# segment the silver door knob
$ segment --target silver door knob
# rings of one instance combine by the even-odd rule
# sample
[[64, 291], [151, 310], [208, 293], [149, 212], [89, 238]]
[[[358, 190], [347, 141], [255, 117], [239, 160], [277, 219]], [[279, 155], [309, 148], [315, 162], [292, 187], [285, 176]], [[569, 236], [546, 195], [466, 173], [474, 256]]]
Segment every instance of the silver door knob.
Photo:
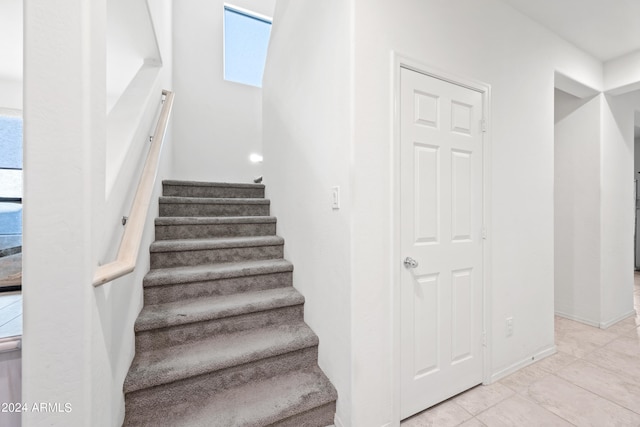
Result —
[[410, 257], [406, 257], [403, 262], [405, 267], [409, 269], [418, 267], [418, 262], [414, 259]]

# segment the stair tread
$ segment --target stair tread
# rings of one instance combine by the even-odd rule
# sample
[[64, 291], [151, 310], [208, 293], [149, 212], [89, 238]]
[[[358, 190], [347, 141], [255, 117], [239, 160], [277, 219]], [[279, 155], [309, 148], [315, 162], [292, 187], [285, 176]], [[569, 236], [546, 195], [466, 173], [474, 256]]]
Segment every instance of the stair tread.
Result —
[[124, 425], [244, 427], [285, 423], [291, 425], [314, 418], [316, 424], [329, 420], [335, 410], [336, 390], [317, 364], [318, 337], [303, 320], [302, 311], [305, 299], [291, 284], [293, 264], [283, 259], [284, 238], [275, 235], [277, 219], [269, 213], [270, 201], [264, 198], [264, 184], [163, 180], [165, 195], [159, 198], [159, 217], [155, 221], [158, 239], [150, 245], [152, 267], [143, 280], [146, 303], [134, 324], [137, 351], [123, 385], [127, 410]]
[[253, 247], [279, 245], [284, 245], [284, 239], [279, 236], [244, 236], [240, 237], [219, 237], [196, 239], [182, 239], [160, 240], [153, 242], [150, 246], [150, 252], [166, 252], [213, 249], [248, 247]]
[[223, 318], [272, 309], [302, 304], [304, 303], [304, 297], [292, 287], [279, 288], [221, 296], [192, 299], [160, 304], [144, 306], [135, 323], [135, 331], [137, 332]]
[[194, 181], [172, 180], [163, 180], [162, 183], [167, 185], [182, 186], [189, 186], [212, 187], [239, 188], [244, 188], [265, 189], [265, 184], [245, 183], [237, 183], [215, 182]]
[[204, 374], [258, 360], [317, 345], [319, 339], [301, 319], [294, 323], [247, 330], [217, 336], [207, 339], [160, 349], [149, 350], [136, 354], [124, 384], [125, 393], [172, 382]]
[[144, 279], [144, 287], [159, 286], [170, 284], [188, 283], [201, 281], [275, 273], [286, 272], [293, 271], [293, 266], [289, 261], [282, 259], [271, 259], [265, 260], [236, 262], [167, 268], [151, 269]]
[[181, 426], [242, 427], [267, 425], [333, 402], [337, 399], [337, 392], [319, 367], [315, 366], [299, 371], [295, 371], [270, 378], [256, 381], [220, 392], [206, 389], [173, 397], [165, 403], [164, 399], [144, 409], [144, 413], [134, 414], [137, 423], [144, 423], [147, 418], [152, 419], [155, 426]]
[[161, 196], [159, 199], [159, 203], [170, 204], [214, 204], [229, 205], [233, 204], [248, 205], [270, 205], [270, 199], [256, 198], [227, 198], [205, 197], [193, 197], [171, 196]]
[[221, 224], [252, 224], [273, 223], [277, 222], [276, 217], [270, 216], [238, 216], [236, 217], [159, 217], [155, 219], [155, 225], [198, 225]]

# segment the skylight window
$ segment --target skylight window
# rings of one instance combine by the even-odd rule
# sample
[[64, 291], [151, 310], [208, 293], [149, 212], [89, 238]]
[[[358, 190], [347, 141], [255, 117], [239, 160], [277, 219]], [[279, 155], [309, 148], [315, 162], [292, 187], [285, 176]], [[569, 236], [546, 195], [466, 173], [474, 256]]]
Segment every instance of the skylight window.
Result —
[[224, 76], [225, 80], [261, 87], [272, 23], [270, 19], [225, 5], [224, 10]]

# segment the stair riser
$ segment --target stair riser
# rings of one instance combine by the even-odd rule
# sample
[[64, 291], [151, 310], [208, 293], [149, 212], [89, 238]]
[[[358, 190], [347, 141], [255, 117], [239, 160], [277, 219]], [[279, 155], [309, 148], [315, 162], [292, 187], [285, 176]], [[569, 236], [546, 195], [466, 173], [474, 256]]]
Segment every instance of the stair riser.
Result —
[[172, 302], [186, 299], [235, 294], [243, 292], [272, 289], [281, 287], [292, 286], [292, 272], [284, 272], [261, 275], [221, 279], [207, 281], [169, 285], [144, 287], [144, 305]]
[[164, 184], [163, 187], [163, 196], [193, 197], [222, 198], [264, 198], [264, 188], [232, 188], [228, 187], [176, 185]]
[[276, 223], [262, 223], [260, 224], [219, 224], [197, 225], [156, 225], [155, 230], [155, 234], [156, 240], [184, 239], [191, 238], [239, 237], [248, 236], [271, 236], [276, 234]]
[[237, 262], [255, 260], [280, 259], [283, 258], [283, 245], [271, 245], [265, 246], [211, 249], [187, 251], [165, 252], [157, 252], [151, 253], [151, 268], [167, 268], [185, 266], [193, 266], [216, 263]]
[[324, 405], [275, 423], [270, 424], [269, 427], [325, 427], [334, 424], [334, 415], [336, 411], [336, 403], [334, 402]]
[[[283, 260], [283, 239], [276, 237], [276, 225], [262, 186], [171, 181], [165, 181], [158, 214], [166, 219], [156, 219], [156, 242], [150, 247], [150, 272], [143, 281], [145, 305], [178, 302], [172, 307], [148, 307], [135, 324], [137, 328], [155, 328], [135, 333], [136, 357], [124, 383], [126, 413], [123, 426], [163, 426], [252, 427], [267, 426], [290, 427], [324, 427], [334, 422], [336, 392], [318, 366], [318, 337], [305, 325], [303, 297], [291, 288], [241, 297], [241, 293], [293, 286], [291, 264]], [[226, 300], [213, 301], [211, 306], [197, 298], [236, 295]], [[207, 316], [228, 316], [218, 319], [192, 321]], [[224, 265], [229, 263], [261, 260], [238, 265]], [[187, 321], [192, 323], [171, 326], [167, 324]], [[171, 270], [157, 270], [198, 266], [204, 267]], [[180, 305], [182, 300], [191, 300], [186, 306]]]
[[162, 217], [202, 217], [215, 216], [219, 217], [242, 216], [269, 216], [269, 204], [222, 204], [208, 203], [204, 204], [196, 203], [160, 203], [159, 208], [159, 215]]
[[301, 320], [303, 316], [303, 304], [299, 305], [246, 314], [220, 319], [141, 332], [136, 332], [136, 351], [144, 351], [163, 348], [207, 338], [212, 336], [272, 325], [282, 325]]
[[147, 413], [149, 408], [165, 408], [173, 405], [173, 411], [178, 411], [182, 408], [188, 409], [194, 395], [208, 395], [259, 380], [269, 378], [297, 370], [304, 369], [317, 363], [317, 346], [312, 347], [280, 355], [229, 368], [213, 373], [199, 376], [152, 388], [139, 390], [126, 395], [126, 417], [124, 425], [129, 426], [149, 425], [160, 426], [161, 420], [156, 419], [152, 420], [137, 418], [139, 414]]

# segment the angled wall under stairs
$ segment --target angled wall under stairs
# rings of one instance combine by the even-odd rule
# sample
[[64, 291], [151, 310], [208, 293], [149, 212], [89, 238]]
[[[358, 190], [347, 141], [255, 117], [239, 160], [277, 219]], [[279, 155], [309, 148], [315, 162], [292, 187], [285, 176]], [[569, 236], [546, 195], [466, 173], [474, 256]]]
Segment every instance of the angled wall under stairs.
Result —
[[337, 393], [317, 364], [318, 338], [303, 320], [304, 297], [292, 287], [292, 265], [282, 257], [284, 240], [276, 235], [276, 219], [269, 216], [269, 201], [264, 199], [264, 186], [259, 184], [229, 184], [171, 181], [165, 181], [160, 202], [160, 218], [156, 219], [156, 240], [150, 247], [151, 269], [144, 279], [144, 306], [135, 324], [136, 354], [124, 385], [126, 409], [124, 426], [208, 426], [232, 427], [239, 426], [324, 427], [333, 423]]

